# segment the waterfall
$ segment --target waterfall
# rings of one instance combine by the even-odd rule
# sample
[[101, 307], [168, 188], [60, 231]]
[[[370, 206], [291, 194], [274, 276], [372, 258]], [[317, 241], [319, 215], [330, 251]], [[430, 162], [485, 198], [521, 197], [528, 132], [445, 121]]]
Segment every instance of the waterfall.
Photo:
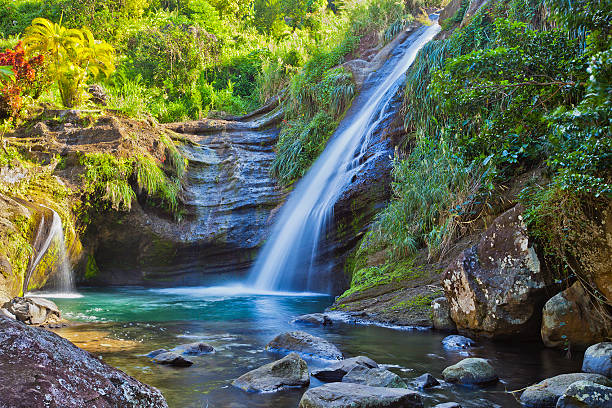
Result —
[[[332, 218], [334, 205], [354, 174], [358, 173], [372, 133], [376, 127], [384, 118], [391, 99], [403, 82], [401, 79], [414, 60], [418, 51], [440, 31], [440, 26], [436, 23], [411, 35], [407, 41], [411, 42], [409, 46], [389, 70], [388, 75], [380, 74], [382, 82], [373, 85], [369, 92], [362, 92], [363, 101], [353, 115], [350, 111], [332, 137], [324, 151], [288, 198], [280, 213], [274, 226], [270, 237], [264, 246], [249, 276], [250, 285], [259, 290], [307, 291], [329, 292], [329, 283], [317, 278], [319, 266], [315, 265], [320, 241]], [[374, 74], [378, 76], [384, 68]]]
[[[24, 292], [26, 292], [31, 276], [36, 272], [39, 267], [46, 268], [50, 267], [55, 269], [50, 283], [46, 285], [55, 293], [60, 294], [66, 294], [75, 292], [75, 288], [72, 270], [68, 257], [65, 245], [65, 239], [61, 219], [57, 212], [49, 208], [45, 207], [52, 215], [49, 228], [45, 228], [47, 217], [42, 216], [41, 223], [38, 229], [40, 235], [46, 233], [33, 260], [30, 262], [27, 275], [24, 284]], [[54, 259], [52, 267], [40, 262], [48, 255]], [[41, 237], [36, 237], [37, 242]]]

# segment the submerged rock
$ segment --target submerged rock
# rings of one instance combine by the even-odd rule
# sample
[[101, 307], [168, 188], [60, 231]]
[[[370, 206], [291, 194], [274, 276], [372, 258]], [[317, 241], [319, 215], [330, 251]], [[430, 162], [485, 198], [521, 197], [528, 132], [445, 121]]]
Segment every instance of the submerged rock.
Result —
[[585, 352], [582, 368], [582, 371], [589, 373], [594, 373], [603, 375], [608, 377], [612, 377], [612, 342], [603, 342], [590, 346]]
[[382, 367], [370, 368], [362, 365], [358, 365], [352, 369], [342, 378], [342, 382], [361, 384], [376, 387], [403, 388], [408, 388], [405, 382], [396, 374]]
[[498, 377], [494, 369], [486, 360], [479, 358], [467, 358], [454, 365], [447, 367], [442, 373], [444, 380], [450, 382], [468, 385], [493, 383], [498, 381]]
[[50, 323], [55, 323], [61, 319], [61, 314], [59, 309], [55, 303], [46, 299], [35, 297], [16, 297], [3, 305], [3, 308], [16, 317], [16, 319], [27, 324], [34, 325], [40, 325]]
[[289, 387], [304, 387], [309, 385], [310, 379], [306, 362], [296, 353], [291, 353], [281, 359], [265, 365], [246, 373], [233, 381], [232, 385], [249, 392], [274, 392]]
[[447, 403], [443, 403], [435, 405], [433, 408], [462, 408], [460, 404], [455, 402], [445, 402]]
[[607, 386], [588, 381], [578, 381], [571, 384], [557, 402], [556, 408], [582, 408], [586, 407], [595, 408], [612, 408], [612, 388]]
[[197, 356], [214, 352], [215, 350], [213, 347], [206, 343], [200, 342], [191, 343], [177, 346], [172, 351], [179, 353], [183, 355], [192, 356]]
[[432, 375], [428, 373], [426, 373], [414, 379], [414, 383], [420, 388], [429, 388], [440, 385], [439, 381]]
[[477, 343], [470, 338], [458, 335], [452, 335], [445, 337], [442, 341], [444, 348], [449, 349], [465, 349], [477, 346]]
[[543, 316], [541, 330], [542, 340], [547, 347], [561, 347], [569, 344], [574, 348], [583, 349], [589, 345], [604, 340], [612, 334], [608, 333], [607, 326], [600, 315], [593, 308], [589, 295], [580, 282], [575, 282], [572, 286], [557, 294], [547, 301], [542, 312]]
[[0, 342], [2, 349], [0, 356], [0, 370], [2, 377], [0, 384], [0, 406], [15, 408], [49, 407], [78, 408], [86, 407], [91, 408], [123, 407], [128, 408], [167, 408], [166, 400], [158, 390], [140, 382], [103, 362], [70, 342], [53, 333], [43, 329], [27, 326], [17, 321], [0, 316]]
[[449, 301], [452, 320], [456, 323], [459, 331], [470, 332], [490, 338], [506, 338], [519, 335], [524, 338], [539, 337], [541, 310], [546, 300], [552, 281], [548, 275], [541, 270], [539, 260], [533, 248], [530, 244], [526, 226], [522, 218], [523, 207], [519, 205], [500, 215], [483, 234], [477, 244], [463, 252], [447, 269], [442, 277], [442, 283]]
[[311, 314], [307, 314], [299, 316], [292, 320], [292, 323], [304, 324], [308, 324], [312, 325], [321, 326], [331, 325], [332, 321], [326, 314], [322, 313], [313, 313]]
[[456, 326], [450, 315], [450, 308], [448, 300], [446, 297], [442, 296], [437, 298], [433, 300], [431, 304], [432, 316], [433, 327], [438, 330], [452, 332], [456, 330]]
[[581, 373], [572, 373], [568, 374], [564, 374], [549, 378], [530, 386], [525, 389], [520, 398], [521, 403], [529, 407], [538, 408], [554, 408], [558, 400], [568, 388], [572, 384], [578, 381], [588, 381], [608, 386], [612, 384], [607, 378], [599, 374]]
[[318, 387], [309, 389], [302, 397], [299, 404], [299, 408], [378, 408], [382, 407], [389, 408], [419, 408], [423, 407], [421, 396], [417, 392], [397, 388], [375, 387], [359, 384], [339, 382], [334, 382]]
[[315, 370], [311, 374], [318, 379], [325, 382], [340, 382], [346, 374], [354, 368], [360, 366], [368, 368], [377, 368], [378, 364], [370, 358], [363, 356], [357, 356], [340, 361], [327, 367]]
[[315, 357], [328, 360], [340, 360], [343, 358], [342, 354], [335, 345], [322, 338], [314, 336], [302, 331], [293, 331], [281, 334], [268, 343], [265, 349], [272, 351], [294, 351], [303, 355]]
[[170, 352], [165, 352], [157, 354], [153, 358], [153, 362], [164, 365], [168, 365], [176, 367], [188, 367], [194, 364], [193, 362], [174, 352], [168, 351]]
[[152, 351], [147, 354], [146, 353], [146, 357], [152, 358], [155, 357], [160, 354], [169, 352], [169, 350], [163, 349], [158, 349], [153, 351]]

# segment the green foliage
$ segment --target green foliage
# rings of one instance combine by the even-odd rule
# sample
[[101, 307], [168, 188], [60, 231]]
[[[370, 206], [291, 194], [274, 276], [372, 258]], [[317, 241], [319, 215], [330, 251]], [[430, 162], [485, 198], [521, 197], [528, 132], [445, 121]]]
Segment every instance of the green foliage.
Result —
[[430, 294], [424, 295], [417, 295], [412, 298], [408, 300], [402, 301], [396, 304], [391, 307], [392, 310], [405, 309], [427, 309], [431, 308], [431, 304], [434, 299], [443, 295], [443, 292], [435, 292]]
[[84, 186], [83, 191], [86, 196], [85, 205], [91, 207], [97, 207], [100, 205], [103, 209], [106, 202], [113, 209], [119, 211], [126, 211], [131, 209], [132, 200], [136, 198], [135, 194], [128, 181], [133, 171], [133, 160], [120, 158], [114, 156], [109, 154], [97, 153], [80, 155], [79, 161], [86, 169], [83, 175]]

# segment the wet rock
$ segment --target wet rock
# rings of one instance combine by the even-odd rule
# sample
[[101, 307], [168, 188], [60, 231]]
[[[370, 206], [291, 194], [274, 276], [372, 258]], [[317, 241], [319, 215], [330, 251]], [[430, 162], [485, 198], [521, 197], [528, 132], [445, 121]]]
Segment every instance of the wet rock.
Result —
[[438, 330], [451, 332], [456, 330], [456, 326], [450, 315], [450, 308], [448, 300], [444, 297], [438, 297], [432, 301], [432, 317], [433, 327]]
[[373, 368], [369, 368], [362, 365], [358, 365], [352, 369], [342, 378], [342, 382], [361, 384], [376, 387], [403, 388], [407, 388], [406, 383], [396, 374], [382, 367]]
[[459, 335], [452, 335], [445, 337], [442, 341], [444, 348], [449, 349], [465, 349], [477, 346], [477, 343], [471, 339], [467, 337]]
[[179, 354], [170, 351], [168, 352], [161, 353], [153, 357], [153, 361], [159, 364], [172, 366], [177, 367], [188, 367], [194, 364], [192, 361], [185, 358]]
[[315, 370], [311, 374], [318, 379], [325, 382], [340, 382], [346, 374], [354, 368], [360, 366], [368, 368], [377, 368], [378, 364], [370, 358], [363, 356], [359, 356], [346, 359], [333, 364], [327, 367]]
[[486, 360], [479, 358], [466, 358], [456, 364], [446, 368], [442, 373], [444, 380], [448, 382], [457, 383], [468, 385], [477, 384], [484, 384], [497, 382], [498, 377], [494, 369]]
[[34, 325], [40, 325], [58, 321], [61, 319], [61, 314], [59, 309], [55, 303], [49, 300], [41, 298], [21, 297], [16, 297], [3, 305], [3, 308], [16, 317], [16, 319], [27, 324]]
[[435, 405], [433, 408], [462, 408], [460, 404], [455, 402], [445, 402], [447, 403], [443, 403]]
[[332, 325], [332, 321], [328, 316], [323, 313], [314, 313], [312, 314], [308, 314], [299, 316], [291, 321], [293, 322], [291, 323], [306, 324], [318, 326]]
[[314, 336], [302, 331], [293, 331], [280, 334], [270, 342], [266, 347], [267, 350], [274, 351], [294, 351], [303, 355], [315, 357], [328, 360], [339, 360], [343, 358], [342, 354], [335, 345], [322, 338]]
[[573, 373], [569, 374], [564, 374], [549, 378], [526, 388], [520, 398], [521, 403], [529, 407], [538, 408], [550, 408], [555, 407], [558, 400], [568, 388], [572, 384], [578, 381], [588, 381], [607, 386], [612, 384], [607, 378], [599, 374], [583, 373]]
[[594, 408], [612, 408], [612, 388], [607, 386], [588, 381], [578, 381], [571, 384], [557, 402], [556, 408], [583, 408], [587, 407]]
[[568, 344], [575, 348], [583, 349], [591, 344], [602, 341], [611, 335], [601, 315], [594, 310], [588, 294], [580, 282], [576, 282], [570, 287], [549, 299], [544, 306], [541, 333], [544, 344], [549, 347], [562, 347]]
[[49, 407], [78, 408], [86, 407], [91, 408], [121, 407], [130, 408], [167, 408], [166, 400], [158, 390], [142, 383], [103, 362], [70, 342], [51, 332], [40, 328], [27, 326], [20, 322], [0, 316], [0, 342], [2, 349], [0, 356], [0, 370], [2, 377], [0, 384], [0, 406], [15, 408]]
[[206, 343], [200, 342], [191, 343], [177, 346], [172, 351], [179, 353], [183, 355], [192, 356], [197, 356], [214, 352], [215, 350], [213, 347]]
[[589, 373], [594, 373], [603, 375], [607, 377], [612, 377], [612, 342], [602, 342], [589, 347], [585, 352], [582, 368], [582, 371]]
[[540, 336], [541, 310], [547, 298], [547, 290], [552, 284], [551, 278], [541, 270], [539, 260], [534, 249], [530, 246], [528, 234], [522, 215], [523, 208], [520, 204], [500, 215], [482, 235], [478, 243], [465, 251], [447, 268], [442, 277], [442, 282], [446, 296], [449, 301], [451, 317], [460, 332], [467, 332], [491, 338], [506, 338], [510, 337], [535, 338]]
[[169, 350], [163, 349], [158, 349], [153, 351], [152, 351], [147, 354], [146, 353], [146, 357], [152, 358], [155, 357], [160, 354], [169, 352]]
[[6, 309], [2, 308], [0, 308], [0, 315], [2, 315], [4, 316], [12, 319], [16, 319], [16, 316], [10, 312]]
[[426, 388], [430, 388], [441, 384], [439, 382], [434, 376], [428, 373], [426, 373], [414, 379], [415, 384], [420, 388], [424, 389]]
[[309, 389], [303, 396], [299, 404], [299, 408], [377, 408], [381, 407], [390, 408], [418, 408], [423, 407], [421, 396], [416, 392], [403, 389], [379, 387], [373, 387], [359, 384], [339, 382], [334, 382], [318, 387]]
[[291, 353], [281, 359], [265, 365], [249, 372], [241, 376], [232, 382], [232, 385], [249, 392], [274, 392], [287, 387], [304, 387], [309, 385], [310, 379], [306, 362], [296, 353]]

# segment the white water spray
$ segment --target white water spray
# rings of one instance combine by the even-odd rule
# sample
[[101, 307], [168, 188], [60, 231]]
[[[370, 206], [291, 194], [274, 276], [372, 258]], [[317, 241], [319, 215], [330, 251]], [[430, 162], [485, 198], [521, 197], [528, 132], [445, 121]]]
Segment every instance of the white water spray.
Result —
[[353, 175], [359, 172], [363, 157], [366, 152], [372, 133], [383, 119], [392, 97], [400, 84], [400, 80], [413, 62], [419, 50], [440, 31], [440, 26], [435, 23], [425, 29], [412, 35], [417, 37], [397, 63], [390, 74], [374, 89], [369, 98], [357, 113], [343, 120], [349, 126], [341, 126], [331, 139], [325, 150], [297, 186], [282, 209], [271, 235], [261, 252], [251, 272], [250, 279], [252, 285], [257, 289], [265, 290], [306, 291], [329, 291], [329, 282], [322, 282], [317, 277], [315, 262], [321, 237], [325, 233], [333, 214], [333, 207]]

